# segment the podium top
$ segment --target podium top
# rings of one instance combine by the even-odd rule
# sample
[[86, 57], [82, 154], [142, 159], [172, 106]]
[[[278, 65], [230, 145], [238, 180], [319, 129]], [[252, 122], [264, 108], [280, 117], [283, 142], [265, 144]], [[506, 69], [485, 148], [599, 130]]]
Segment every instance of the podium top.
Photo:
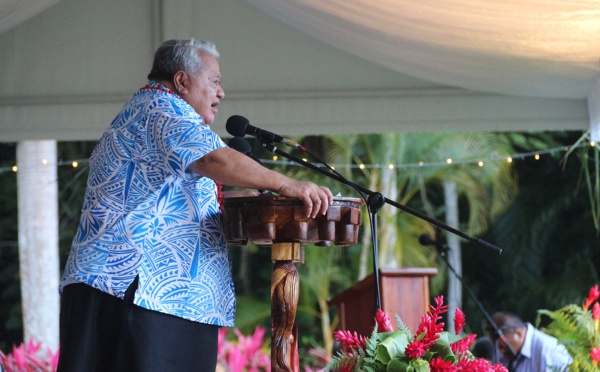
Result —
[[287, 242], [312, 243], [325, 246], [333, 244], [340, 246], [355, 244], [358, 238], [358, 228], [361, 222], [361, 209], [366, 203], [360, 198], [335, 197], [326, 214], [313, 219], [306, 216], [303, 203], [298, 199], [276, 196], [256, 196], [254, 197], [239, 197], [225, 198], [223, 204], [223, 228], [226, 240], [233, 244], [245, 244], [250, 241], [258, 245], [270, 245], [274, 243]]

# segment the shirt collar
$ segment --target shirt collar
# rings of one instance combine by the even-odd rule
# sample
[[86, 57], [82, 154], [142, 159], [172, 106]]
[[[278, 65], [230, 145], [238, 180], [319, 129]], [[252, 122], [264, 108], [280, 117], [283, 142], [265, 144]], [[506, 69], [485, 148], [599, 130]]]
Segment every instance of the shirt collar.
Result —
[[527, 358], [531, 358], [532, 354], [532, 345], [533, 341], [532, 341], [535, 330], [533, 326], [529, 323], [527, 323], [527, 330], [525, 340], [522, 347], [520, 351], [520, 354]]

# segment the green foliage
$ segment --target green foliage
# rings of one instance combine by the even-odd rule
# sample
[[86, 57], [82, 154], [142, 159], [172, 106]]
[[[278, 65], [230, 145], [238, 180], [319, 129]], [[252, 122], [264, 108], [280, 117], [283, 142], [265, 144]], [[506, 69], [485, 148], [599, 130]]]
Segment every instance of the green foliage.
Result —
[[589, 130], [582, 135], [565, 156], [565, 165], [570, 154], [577, 150], [577, 156], [581, 163], [581, 167], [580, 182], [585, 184], [589, 198], [590, 204], [590, 209], [595, 228], [600, 235], [600, 146], [586, 146], [590, 139], [590, 132]]
[[271, 310], [269, 298], [265, 299], [247, 296], [237, 296], [236, 301], [237, 305], [235, 323], [236, 327], [244, 334], [251, 333], [257, 325], [270, 329], [270, 318]]
[[[565, 165], [563, 152], [542, 155], [538, 161], [532, 156], [514, 161], [512, 166], [519, 180], [519, 196], [507, 211], [497, 217], [491, 228], [481, 238], [504, 249], [501, 256], [494, 256], [470, 243], [463, 245], [463, 269], [465, 281], [477, 295], [483, 305], [489, 312], [510, 311], [533, 323], [538, 309], [558, 309], [579, 299], [581, 289], [597, 283], [600, 266], [600, 243], [591, 217], [589, 199], [586, 188], [580, 186], [580, 172], [582, 164], [577, 156], [570, 157]], [[553, 132], [540, 134], [514, 133], [509, 137], [515, 138], [515, 151], [520, 152], [572, 146], [581, 136], [581, 132]], [[487, 322], [473, 301], [466, 296], [462, 310], [469, 314], [475, 331], [482, 332], [480, 324]], [[530, 145], [530, 139], [539, 147], [520, 147]], [[539, 143], [546, 143], [544, 148]]]
[[537, 324], [541, 322], [543, 315], [551, 319], [551, 323], [542, 330], [546, 333], [555, 337], [565, 346], [573, 358], [573, 362], [569, 367], [569, 371], [574, 372], [598, 371], [598, 367], [594, 365], [590, 352], [592, 348], [600, 346], [600, 337], [591, 312], [583, 309], [582, 306], [570, 304], [558, 310], [552, 311], [542, 309], [538, 311]]

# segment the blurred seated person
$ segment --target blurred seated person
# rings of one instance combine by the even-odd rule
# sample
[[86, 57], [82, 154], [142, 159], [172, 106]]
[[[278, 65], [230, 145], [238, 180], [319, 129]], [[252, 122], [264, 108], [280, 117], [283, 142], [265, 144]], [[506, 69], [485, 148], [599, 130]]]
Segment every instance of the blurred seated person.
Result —
[[499, 312], [493, 315], [493, 319], [498, 328], [497, 330], [491, 329], [490, 336], [495, 343], [498, 351], [497, 355], [499, 359], [493, 361], [502, 363], [511, 372], [539, 372], [566, 371], [571, 363], [572, 359], [564, 345], [560, 344], [556, 338], [546, 334], [535, 328], [532, 324], [523, 322], [518, 316], [507, 312]]
[[485, 359], [491, 362], [494, 360], [495, 348], [494, 344], [489, 337], [483, 336], [485, 337], [480, 337], [476, 339], [474, 346], [473, 344], [472, 354], [476, 357]]

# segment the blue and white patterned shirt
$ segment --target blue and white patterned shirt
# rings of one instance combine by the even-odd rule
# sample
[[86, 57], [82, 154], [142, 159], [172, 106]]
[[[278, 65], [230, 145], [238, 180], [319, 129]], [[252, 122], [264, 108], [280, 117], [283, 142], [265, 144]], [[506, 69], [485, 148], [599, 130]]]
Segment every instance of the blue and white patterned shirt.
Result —
[[150, 82], [148, 86], [138, 91], [124, 107], [101, 138], [90, 159], [90, 172], [80, 221], [61, 283], [61, 288], [72, 283], [84, 283], [122, 299], [128, 286], [139, 274], [139, 285], [133, 303], [142, 307], [194, 321], [221, 326], [234, 326], [235, 300], [230, 264], [223, 235], [215, 182], [188, 169], [192, 163], [208, 153], [225, 145], [219, 137], [202, 123], [202, 119], [188, 103], [158, 83]]

